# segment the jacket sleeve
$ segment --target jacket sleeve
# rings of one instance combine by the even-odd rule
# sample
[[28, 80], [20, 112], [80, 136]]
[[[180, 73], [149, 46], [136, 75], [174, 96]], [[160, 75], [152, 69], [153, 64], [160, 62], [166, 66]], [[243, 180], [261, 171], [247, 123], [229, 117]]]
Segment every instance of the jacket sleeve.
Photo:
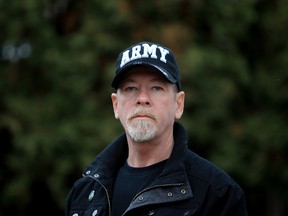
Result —
[[226, 216], [247, 216], [246, 203], [244, 195], [244, 193], [240, 187], [235, 183], [236, 184], [228, 184], [210, 191], [210, 195], [207, 198], [210, 200], [205, 203], [207, 204], [205, 209], [206, 213], [202, 215]]

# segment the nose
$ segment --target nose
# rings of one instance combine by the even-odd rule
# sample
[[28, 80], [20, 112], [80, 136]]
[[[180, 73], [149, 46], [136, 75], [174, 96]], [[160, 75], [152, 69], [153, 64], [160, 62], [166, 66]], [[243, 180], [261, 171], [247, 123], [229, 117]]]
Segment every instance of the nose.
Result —
[[137, 97], [137, 105], [145, 105], [147, 106], [151, 104], [151, 99], [149, 94], [147, 90], [143, 89], [142, 88], [139, 92], [138, 96]]

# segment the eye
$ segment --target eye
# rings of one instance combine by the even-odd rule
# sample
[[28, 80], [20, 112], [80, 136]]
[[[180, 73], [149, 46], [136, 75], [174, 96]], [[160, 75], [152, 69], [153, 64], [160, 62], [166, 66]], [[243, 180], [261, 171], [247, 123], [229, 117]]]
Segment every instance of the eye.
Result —
[[154, 86], [153, 85], [152, 90], [156, 91], [160, 91], [164, 89], [160, 86]]
[[129, 91], [127, 92], [132, 91], [138, 90], [137, 89], [137, 88], [133, 86], [129, 86], [125, 87], [124, 91]]

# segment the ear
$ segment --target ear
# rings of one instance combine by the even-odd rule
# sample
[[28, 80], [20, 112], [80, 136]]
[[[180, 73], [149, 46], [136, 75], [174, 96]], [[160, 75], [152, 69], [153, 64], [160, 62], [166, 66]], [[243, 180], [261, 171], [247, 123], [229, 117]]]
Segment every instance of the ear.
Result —
[[183, 113], [184, 109], [185, 94], [184, 91], [181, 91], [177, 93], [176, 96], [176, 106], [175, 119], [180, 119]]
[[117, 94], [116, 93], [112, 93], [111, 96], [113, 106], [114, 114], [115, 118], [118, 119], [119, 119], [118, 110], [118, 105]]

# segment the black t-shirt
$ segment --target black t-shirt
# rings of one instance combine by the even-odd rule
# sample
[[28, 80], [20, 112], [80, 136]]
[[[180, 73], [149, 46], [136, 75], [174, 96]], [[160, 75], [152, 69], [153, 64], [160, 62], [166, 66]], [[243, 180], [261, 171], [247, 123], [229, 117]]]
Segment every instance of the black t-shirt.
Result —
[[160, 174], [164, 167], [167, 160], [163, 161], [147, 167], [139, 168], [130, 167], [127, 162], [120, 168], [114, 183], [114, 187], [112, 199], [112, 216], [121, 216], [125, 211], [128, 207], [135, 196], [138, 193], [146, 187]]

